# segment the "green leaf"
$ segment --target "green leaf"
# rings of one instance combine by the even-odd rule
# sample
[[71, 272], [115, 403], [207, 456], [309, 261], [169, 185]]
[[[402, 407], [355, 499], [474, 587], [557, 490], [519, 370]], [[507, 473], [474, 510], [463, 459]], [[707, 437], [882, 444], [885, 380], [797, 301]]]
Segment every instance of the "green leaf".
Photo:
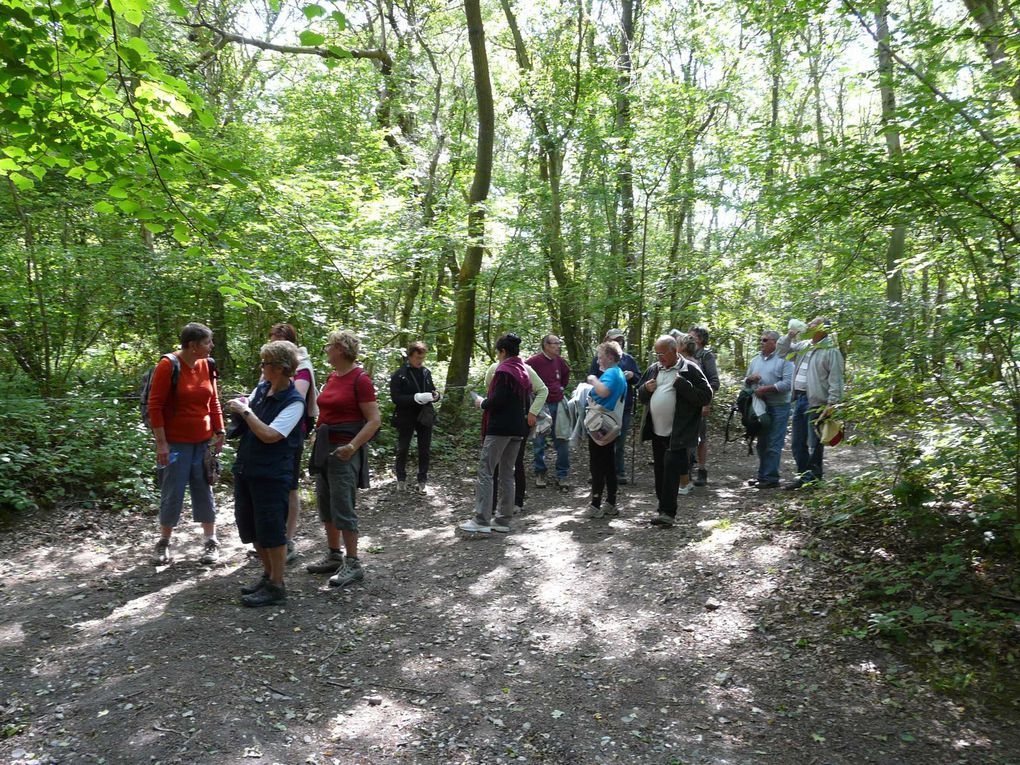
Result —
[[320, 45], [325, 41], [325, 36], [310, 30], [306, 30], [301, 33], [299, 38], [302, 45], [312, 47]]
[[181, 0], [169, 0], [168, 5], [171, 11], [180, 17], [188, 17], [188, 11]]
[[166, 228], [165, 226], [157, 223], [149, 222], [144, 222], [143, 227], [155, 235], [163, 232]]
[[339, 11], [334, 11], [331, 13], [331, 17], [337, 25], [342, 32], [347, 26], [347, 20], [344, 14]]
[[190, 239], [190, 230], [187, 225], [180, 223], [174, 224], [173, 235], [175, 240], [182, 244], [187, 244]]
[[99, 213], [106, 214], [114, 213], [117, 209], [109, 202], [105, 201], [101, 201], [96, 203], [93, 207], [94, 210]]
[[307, 19], [311, 20], [317, 17], [325, 15], [325, 11], [319, 4], [311, 4], [304, 7], [302, 10]]
[[141, 25], [143, 18], [141, 10], [134, 8], [125, 9], [124, 17], [127, 22], [137, 27]]
[[16, 171], [21, 167], [14, 159], [4, 158], [0, 160], [0, 171]]

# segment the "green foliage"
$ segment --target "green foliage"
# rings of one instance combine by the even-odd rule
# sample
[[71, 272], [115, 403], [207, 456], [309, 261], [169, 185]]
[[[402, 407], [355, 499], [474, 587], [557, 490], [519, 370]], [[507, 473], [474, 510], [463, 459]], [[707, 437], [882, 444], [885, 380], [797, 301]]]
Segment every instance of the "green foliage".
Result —
[[6, 514], [37, 508], [74, 507], [81, 509], [120, 509], [152, 506], [158, 499], [150, 435], [140, 427], [136, 401], [97, 399], [94, 391], [84, 390], [63, 399], [51, 400], [30, 397], [31, 386], [8, 384], [0, 392], [0, 429], [5, 435], [0, 448], [0, 506]]

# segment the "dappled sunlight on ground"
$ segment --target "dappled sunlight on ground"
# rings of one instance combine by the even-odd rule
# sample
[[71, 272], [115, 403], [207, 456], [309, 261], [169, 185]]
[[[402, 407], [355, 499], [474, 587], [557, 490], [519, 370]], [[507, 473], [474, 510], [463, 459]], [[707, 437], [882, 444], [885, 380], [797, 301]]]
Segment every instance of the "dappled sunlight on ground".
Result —
[[[646, 525], [655, 505], [649, 474], [621, 490], [619, 518], [585, 520], [586, 487], [563, 493], [528, 486], [527, 513], [514, 521], [512, 534], [468, 541], [454, 535], [454, 525], [470, 516], [475, 468], [430, 486], [428, 497], [396, 495], [389, 481], [361, 494], [363, 583], [338, 590], [302, 568], [323, 552], [322, 528], [308, 502], [297, 544], [303, 559], [287, 571], [288, 603], [258, 612], [238, 607], [238, 588], [259, 574], [229, 523], [221, 527], [225, 562], [207, 569], [195, 563], [201, 538], [189, 528], [175, 548], [179, 563], [160, 571], [148, 564], [154, 521], [113, 519], [108, 534], [118, 540], [56, 562], [37, 547], [6, 543], [5, 584], [0, 590], [5, 619], [0, 628], [4, 722], [26, 723], [28, 732], [0, 742], [0, 762], [16, 748], [62, 755], [62, 762], [244, 764], [368, 765], [474, 763], [771, 765], [956, 762], [981, 765], [1017, 737], [1004, 728], [960, 724], [965, 714], [935, 698], [920, 699], [885, 681], [891, 658], [871, 646], [834, 640], [818, 608], [795, 599], [811, 585], [811, 562], [798, 555], [800, 540], [784, 530], [761, 526], [761, 496], [742, 484], [753, 462], [713, 467], [710, 486], [682, 497], [677, 528], [666, 530]], [[924, 728], [906, 715], [918, 703], [931, 722]]]

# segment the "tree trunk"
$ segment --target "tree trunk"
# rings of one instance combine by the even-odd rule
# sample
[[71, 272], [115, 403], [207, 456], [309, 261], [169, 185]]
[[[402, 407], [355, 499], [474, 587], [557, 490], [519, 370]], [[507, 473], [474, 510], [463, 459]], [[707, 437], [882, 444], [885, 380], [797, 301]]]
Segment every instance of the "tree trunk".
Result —
[[480, 0], [463, 0], [470, 45], [478, 115], [477, 148], [473, 181], [469, 191], [468, 246], [458, 274], [455, 335], [446, 385], [448, 391], [447, 404], [442, 410], [448, 423], [455, 423], [463, 401], [464, 387], [468, 380], [475, 333], [476, 294], [478, 277], [485, 248], [485, 205], [490, 188], [493, 154], [495, 116], [480, 4]]
[[619, 212], [619, 247], [623, 260], [621, 279], [632, 297], [625, 300], [629, 305], [628, 345], [636, 348], [640, 342], [640, 326], [641, 296], [635, 288], [638, 280], [636, 257], [633, 243], [634, 225], [634, 208], [633, 165], [631, 154], [632, 121], [631, 108], [631, 89], [633, 85], [633, 72], [632, 53], [634, 22], [634, 0], [620, 0], [620, 34], [618, 55], [615, 130], [618, 141], [619, 156], [616, 181]]
[[[903, 285], [900, 265], [905, 253], [907, 230], [904, 224], [895, 224], [891, 233], [885, 259], [885, 280], [886, 318], [881, 355], [883, 369], [891, 369], [901, 360], [903, 351]], [[899, 130], [895, 127], [896, 105], [894, 82], [893, 61], [889, 45], [888, 0], [879, 0], [875, 13], [878, 39], [878, 50], [881, 111], [888, 157], [891, 163], [899, 163], [903, 155]]]
[[[1002, 22], [1002, 11], [995, 0], [964, 0], [964, 4], [979, 31], [979, 38], [991, 65], [993, 74], [996, 78], [1009, 93], [1016, 106], [1020, 108], [1020, 56], [1015, 45], [1006, 48], [1003, 43], [1007, 41], [1011, 33], [1004, 29]], [[1006, 9], [1008, 14], [1008, 2]]]

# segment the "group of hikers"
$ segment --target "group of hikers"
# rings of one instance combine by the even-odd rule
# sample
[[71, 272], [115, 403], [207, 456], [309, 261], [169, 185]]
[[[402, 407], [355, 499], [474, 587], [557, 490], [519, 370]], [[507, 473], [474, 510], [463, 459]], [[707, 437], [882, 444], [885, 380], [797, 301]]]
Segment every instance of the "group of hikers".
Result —
[[[260, 351], [261, 379], [250, 394], [232, 398], [221, 408], [213, 360], [213, 332], [205, 325], [190, 322], [181, 330], [179, 351], [162, 356], [143, 392], [143, 407], [155, 440], [161, 495], [155, 564], [170, 563], [173, 531], [181, 517], [185, 488], [190, 490], [193, 517], [206, 534], [201, 561], [210, 565], [220, 559], [210, 478], [226, 438], [237, 439], [234, 479], [235, 517], [240, 541], [252, 545], [264, 568], [258, 581], [241, 588], [241, 604], [254, 608], [285, 602], [284, 569], [297, 558], [293, 541], [300, 513], [299, 480], [304, 467], [304, 439], [315, 432], [307, 468], [314, 478], [316, 503], [327, 546], [322, 558], [305, 566], [310, 574], [330, 574], [329, 585], [342, 587], [365, 578], [358, 554], [357, 489], [369, 487], [366, 446], [382, 425], [375, 384], [359, 363], [360, 340], [353, 331], [330, 332], [324, 351], [332, 370], [321, 388], [316, 385], [314, 365], [291, 324], [275, 324]], [[542, 338], [540, 351], [522, 361], [520, 336], [507, 332], [495, 342], [496, 360], [485, 373], [485, 394], [470, 395], [481, 412], [482, 440], [472, 517], [457, 525], [457, 534], [476, 539], [510, 531], [513, 519], [524, 511], [526, 443], [530, 434], [535, 487], [571, 488], [571, 448], [587, 444], [591, 495], [584, 516], [592, 520], [619, 515], [618, 487], [626, 482], [623, 435], [629, 432], [637, 400], [645, 406], [640, 438], [652, 444], [657, 509], [648, 523], [666, 528], [675, 526], [679, 497], [708, 482], [707, 420], [720, 380], [707, 329], [695, 325], [687, 332], [673, 330], [654, 342], [654, 361], [644, 371], [625, 349], [624, 331], [611, 328], [598, 348], [585, 378], [571, 392], [571, 369], [562, 357], [562, 340], [552, 333]], [[821, 316], [808, 324], [791, 319], [787, 336], [763, 331], [761, 353], [753, 359], [744, 379], [767, 425], [758, 439], [759, 471], [749, 482], [762, 490], [779, 486], [779, 460], [792, 410], [792, 449], [799, 474], [787, 487], [795, 490], [821, 480], [823, 447], [814, 424], [831, 414], [843, 395], [843, 359], [829, 335], [831, 324]], [[425, 363], [428, 347], [418, 340], [407, 347], [405, 361], [389, 380], [396, 440], [395, 491], [427, 493], [432, 433], [440, 394]], [[407, 481], [407, 464], [412, 439], [417, 439], [417, 480]], [[548, 477], [547, 446], [555, 449], [554, 478]], [[805, 329], [811, 332], [810, 340], [796, 340]]]

